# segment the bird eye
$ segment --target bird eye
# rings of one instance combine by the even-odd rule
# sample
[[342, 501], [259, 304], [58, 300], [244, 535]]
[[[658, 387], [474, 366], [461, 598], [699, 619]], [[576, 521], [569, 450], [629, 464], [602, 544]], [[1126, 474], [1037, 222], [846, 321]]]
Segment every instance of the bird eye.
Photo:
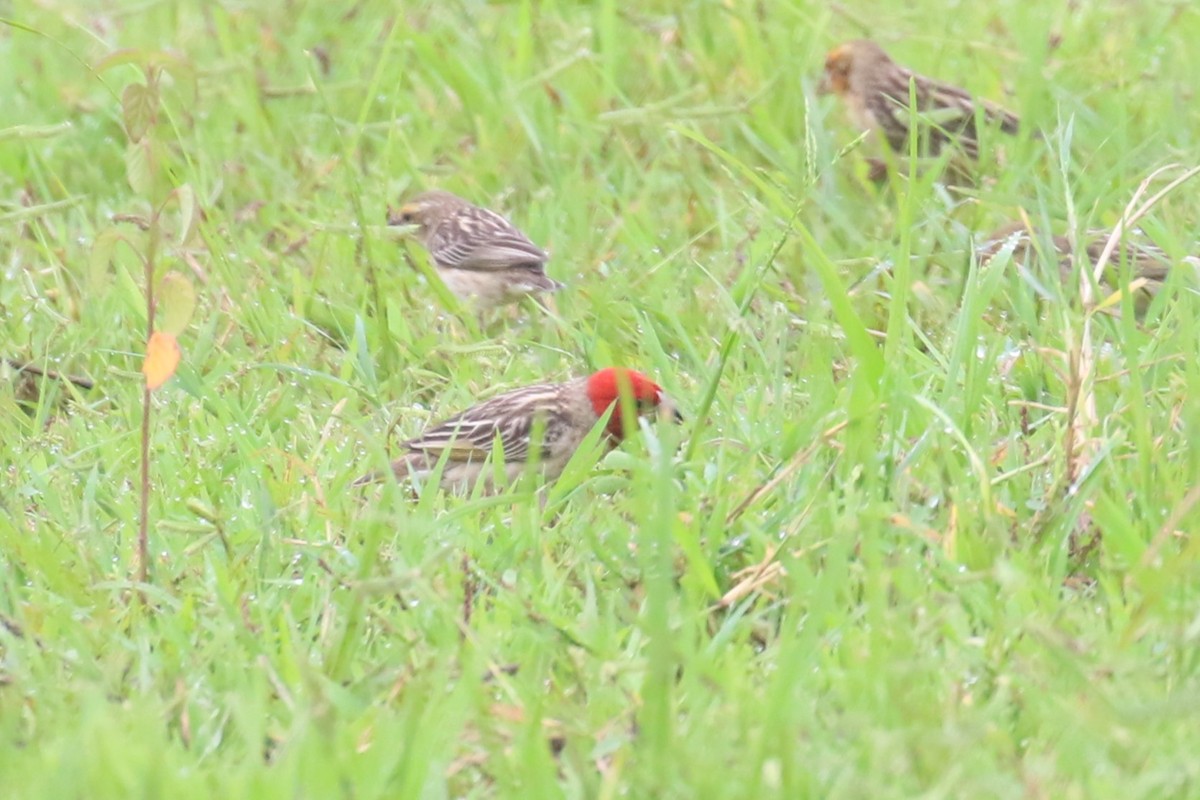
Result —
[[408, 225], [419, 224], [418, 216], [415, 209], [411, 206], [404, 206], [400, 208], [388, 208], [387, 221], [389, 225], [408, 226]]

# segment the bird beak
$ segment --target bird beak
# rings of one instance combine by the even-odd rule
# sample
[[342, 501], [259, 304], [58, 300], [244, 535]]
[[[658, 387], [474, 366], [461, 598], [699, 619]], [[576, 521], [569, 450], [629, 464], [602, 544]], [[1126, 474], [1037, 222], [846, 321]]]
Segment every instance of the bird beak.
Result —
[[833, 93], [833, 87], [828, 70], [822, 74], [821, 79], [816, 89], [816, 94], [819, 96], [824, 96]]
[[678, 407], [670, 397], [664, 393], [659, 395], [658, 410], [660, 419], [669, 419], [676, 424], [683, 423], [685, 419]]

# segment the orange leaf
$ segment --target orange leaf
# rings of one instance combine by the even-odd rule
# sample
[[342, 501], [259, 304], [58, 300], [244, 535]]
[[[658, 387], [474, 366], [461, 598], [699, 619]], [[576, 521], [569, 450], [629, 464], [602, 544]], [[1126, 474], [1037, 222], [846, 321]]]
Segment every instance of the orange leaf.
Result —
[[147, 387], [152, 391], [157, 389], [172, 377], [181, 359], [181, 351], [177, 341], [172, 334], [161, 331], [155, 331], [151, 336], [147, 344], [146, 356], [142, 369], [147, 381]]

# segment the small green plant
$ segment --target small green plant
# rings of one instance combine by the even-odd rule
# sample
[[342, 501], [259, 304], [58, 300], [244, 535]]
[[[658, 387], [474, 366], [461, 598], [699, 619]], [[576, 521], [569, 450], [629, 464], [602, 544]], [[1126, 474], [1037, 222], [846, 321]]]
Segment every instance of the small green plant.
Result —
[[[169, 259], [163, 258], [163, 250], [173, 244], [184, 247], [194, 236], [200, 215], [192, 186], [185, 184], [173, 186], [167, 160], [168, 145], [164, 135], [163, 79], [168, 73], [178, 78], [192, 78], [191, 70], [181, 58], [168, 53], [125, 50], [106, 57], [95, 67], [98, 74], [123, 65], [139, 67], [140, 79], [127, 84], [120, 95], [121, 119], [127, 141], [125, 159], [127, 181], [142, 207], [114, 216], [119, 225], [100, 232], [93, 250], [93, 267], [105, 268], [117, 243], [128, 245], [142, 265], [146, 323], [145, 355], [142, 370], [145, 379], [140, 437], [140, 512], [133, 574], [140, 585], [150, 581], [149, 533], [150, 527], [152, 394], [173, 376], [182, 356], [177, 338], [188, 325], [196, 304], [195, 290], [189, 279], [180, 272], [167, 270]], [[168, 210], [176, 211], [177, 227], [169, 231]]]

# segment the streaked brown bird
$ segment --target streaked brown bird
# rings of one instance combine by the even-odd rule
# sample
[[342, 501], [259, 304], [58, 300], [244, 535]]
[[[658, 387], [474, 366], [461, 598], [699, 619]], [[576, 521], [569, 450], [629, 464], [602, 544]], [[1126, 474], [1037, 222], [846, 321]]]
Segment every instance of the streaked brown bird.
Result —
[[[1012, 260], [1028, 269], [1032, 268], [1039, 255], [1057, 263], [1060, 280], [1066, 282], [1073, 274], [1074, 253], [1069, 237], [1058, 235], [1047, 237], [1039, 230], [1021, 222], [1006, 223], [988, 235], [976, 249], [985, 264], [996, 256], [1007, 246], [1012, 245]], [[1137, 284], [1134, 299], [1135, 312], [1143, 315], [1150, 302], [1162, 288], [1174, 265], [1170, 256], [1154, 244], [1136, 240], [1136, 233], [1130, 232], [1115, 246], [1103, 275], [1103, 282], [1111, 289], [1118, 289], [1121, 265], [1128, 264], [1132, 278]], [[1088, 268], [1099, 260], [1113, 232], [1101, 229], [1092, 229], [1083, 234], [1081, 243], [1088, 262], [1082, 268]], [[1200, 258], [1188, 256], [1181, 260], [1193, 268], [1200, 268]]]
[[442, 280], [457, 297], [483, 311], [518, 301], [528, 295], [559, 290], [565, 285], [545, 275], [544, 267], [550, 256], [503, 216], [485, 208], [477, 206], [449, 192], [435, 190], [420, 193], [396, 209], [388, 208], [388, 225], [414, 226], [417, 238], [427, 250]]
[[[876, 43], [870, 40], [855, 40], [837, 46], [828, 53], [818, 94], [837, 94], [845, 106], [853, 124], [882, 137], [892, 151], [905, 158], [909, 152], [909, 138], [915, 128], [918, 134], [917, 153], [922, 158], [939, 156], [948, 145], [967, 160], [974, 161], [979, 158], [978, 119], [1009, 134], [1017, 134], [1020, 124], [1017, 116], [987, 101], [976, 99], [963, 89], [917, 74], [898, 64]], [[966, 165], [957, 164], [960, 172]]]
[[[524, 472], [530, 461], [535, 459], [548, 480], [556, 479], [597, 422], [611, 411], [605, 433], [608, 446], [618, 445], [628, 433], [625, 417], [617, 406], [623, 396], [629, 398], [634, 416], [646, 416], [657, 412], [681, 422], [682, 418], [676, 406], [659, 385], [638, 371], [613, 366], [567, 382], [526, 386], [496, 396], [425, 430], [422, 434], [401, 444], [405, 453], [390, 466], [396, 480], [429, 478], [444, 458], [440, 487], [456, 491], [470, 490], [479, 479], [486, 480], [488, 490], [496, 488], [489, 462], [497, 439], [504, 457], [503, 483], [511, 483]], [[381, 480], [383, 473], [371, 473], [354, 482], [361, 485]], [[540, 445], [537, 453], [530, 453], [535, 440]]]

